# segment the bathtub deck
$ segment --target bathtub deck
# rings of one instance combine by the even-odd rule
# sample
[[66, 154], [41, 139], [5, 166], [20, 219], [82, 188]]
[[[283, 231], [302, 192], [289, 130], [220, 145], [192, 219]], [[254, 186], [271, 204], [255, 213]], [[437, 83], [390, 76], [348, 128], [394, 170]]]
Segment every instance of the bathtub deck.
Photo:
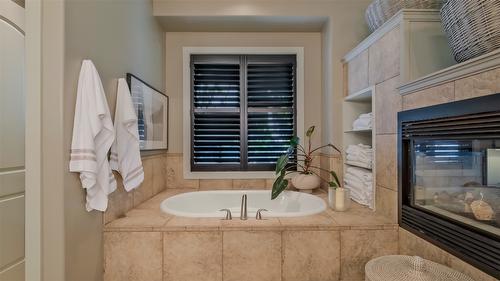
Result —
[[[163, 213], [160, 209], [160, 204], [163, 200], [176, 194], [193, 191], [188, 189], [166, 190], [128, 212], [125, 217], [117, 219], [105, 225], [104, 232], [115, 231], [185, 231], [250, 230], [256, 231], [261, 230], [272, 230], [279, 231], [291, 229], [320, 230], [372, 229], [397, 229], [397, 223], [389, 221], [390, 219], [380, 215], [365, 207], [353, 202], [350, 209], [345, 212], [335, 212], [328, 208], [322, 213], [310, 216], [298, 217], [274, 218], [265, 218], [265, 211], [263, 214], [264, 220], [257, 220], [251, 216], [245, 222], [236, 217], [228, 221], [217, 218], [195, 218], [179, 217]], [[314, 194], [326, 200], [326, 192], [320, 191]]]
[[[229, 221], [213, 218], [187, 218], [171, 216], [160, 212], [160, 203], [167, 197], [192, 190], [166, 190], [128, 212], [125, 217], [117, 219], [104, 226], [104, 281], [142, 280], [155, 281], [190, 281], [194, 280], [213, 281], [303, 281], [307, 280], [350, 281], [364, 281], [364, 264], [374, 257], [398, 253], [398, 225], [366, 208], [354, 204], [348, 212], [334, 212], [330, 210], [311, 216], [291, 218], [270, 218], [260, 221], [253, 218], [243, 221], [236, 217]], [[316, 194], [325, 199], [327, 194]]]

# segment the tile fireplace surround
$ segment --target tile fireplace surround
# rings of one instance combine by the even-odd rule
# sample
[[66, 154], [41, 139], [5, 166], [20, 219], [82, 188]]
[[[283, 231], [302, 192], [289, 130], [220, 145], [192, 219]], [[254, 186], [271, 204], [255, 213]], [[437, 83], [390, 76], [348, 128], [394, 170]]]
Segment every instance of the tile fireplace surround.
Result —
[[[451, 67], [434, 74], [400, 87], [401, 95], [393, 96], [401, 105], [400, 111], [420, 108], [428, 106], [442, 104], [500, 93], [500, 49], [491, 53]], [[436, 262], [447, 265], [472, 277], [477, 281], [493, 281], [497, 279], [472, 266], [438, 247], [415, 235], [407, 231], [400, 229], [399, 241], [401, 254], [412, 255], [418, 255]], [[392, 149], [390, 152], [395, 159], [397, 153], [396, 149]], [[391, 135], [390, 138], [396, 141], [398, 135]], [[396, 171], [397, 167], [393, 165], [392, 169]], [[396, 120], [396, 114], [392, 117]]]

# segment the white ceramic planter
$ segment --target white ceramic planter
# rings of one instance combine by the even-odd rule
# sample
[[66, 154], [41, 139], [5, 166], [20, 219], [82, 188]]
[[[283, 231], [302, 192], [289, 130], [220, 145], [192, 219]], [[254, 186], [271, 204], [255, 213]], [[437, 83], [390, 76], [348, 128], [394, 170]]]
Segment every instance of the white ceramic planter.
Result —
[[308, 193], [312, 192], [312, 190], [319, 187], [321, 183], [321, 179], [317, 175], [313, 174], [297, 174], [291, 180], [294, 187], [303, 192], [308, 192]]

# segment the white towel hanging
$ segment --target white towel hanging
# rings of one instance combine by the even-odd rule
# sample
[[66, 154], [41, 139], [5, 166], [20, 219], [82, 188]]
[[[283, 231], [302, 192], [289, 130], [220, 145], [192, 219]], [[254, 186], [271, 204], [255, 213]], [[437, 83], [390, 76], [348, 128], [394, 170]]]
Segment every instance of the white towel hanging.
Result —
[[108, 195], [116, 189], [116, 182], [112, 173], [108, 160], [108, 153], [113, 142], [114, 138], [114, 130], [109, 109], [102, 84], [97, 71], [91, 60], [84, 60], [82, 64], [78, 84], [71, 149], [70, 172], [79, 172], [82, 185], [86, 190], [86, 207], [87, 211], [95, 210], [106, 211], [108, 200]]
[[118, 171], [122, 177], [125, 190], [130, 191], [140, 185], [144, 179], [144, 175], [140, 152], [137, 116], [135, 112], [129, 88], [125, 79], [121, 78], [118, 80], [117, 97], [115, 115], [116, 138], [111, 148], [111, 157], [110, 162], [112, 169]]

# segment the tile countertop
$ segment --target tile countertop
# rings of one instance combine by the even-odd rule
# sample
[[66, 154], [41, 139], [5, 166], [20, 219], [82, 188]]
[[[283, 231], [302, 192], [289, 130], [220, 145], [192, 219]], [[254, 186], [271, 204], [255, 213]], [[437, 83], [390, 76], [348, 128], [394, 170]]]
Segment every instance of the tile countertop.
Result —
[[[242, 221], [237, 218], [233, 218], [233, 220], [222, 220], [219, 218], [192, 218], [180, 217], [163, 213], [160, 209], [160, 203], [167, 198], [180, 193], [195, 191], [188, 189], [169, 189], [157, 195], [128, 212], [124, 217], [112, 221], [104, 226], [104, 231], [108, 232], [117, 231], [218, 231], [245, 230], [257, 231], [282, 230], [335, 230], [358, 229], [397, 229], [398, 225], [390, 221], [390, 219], [375, 213], [368, 208], [352, 202], [349, 210], [345, 212], [335, 212], [328, 208], [324, 212], [314, 215], [302, 217], [278, 218], [269, 218], [262, 220], [257, 220], [251, 216], [247, 221]], [[314, 192], [314, 194], [326, 200], [327, 194], [322, 191]]]

